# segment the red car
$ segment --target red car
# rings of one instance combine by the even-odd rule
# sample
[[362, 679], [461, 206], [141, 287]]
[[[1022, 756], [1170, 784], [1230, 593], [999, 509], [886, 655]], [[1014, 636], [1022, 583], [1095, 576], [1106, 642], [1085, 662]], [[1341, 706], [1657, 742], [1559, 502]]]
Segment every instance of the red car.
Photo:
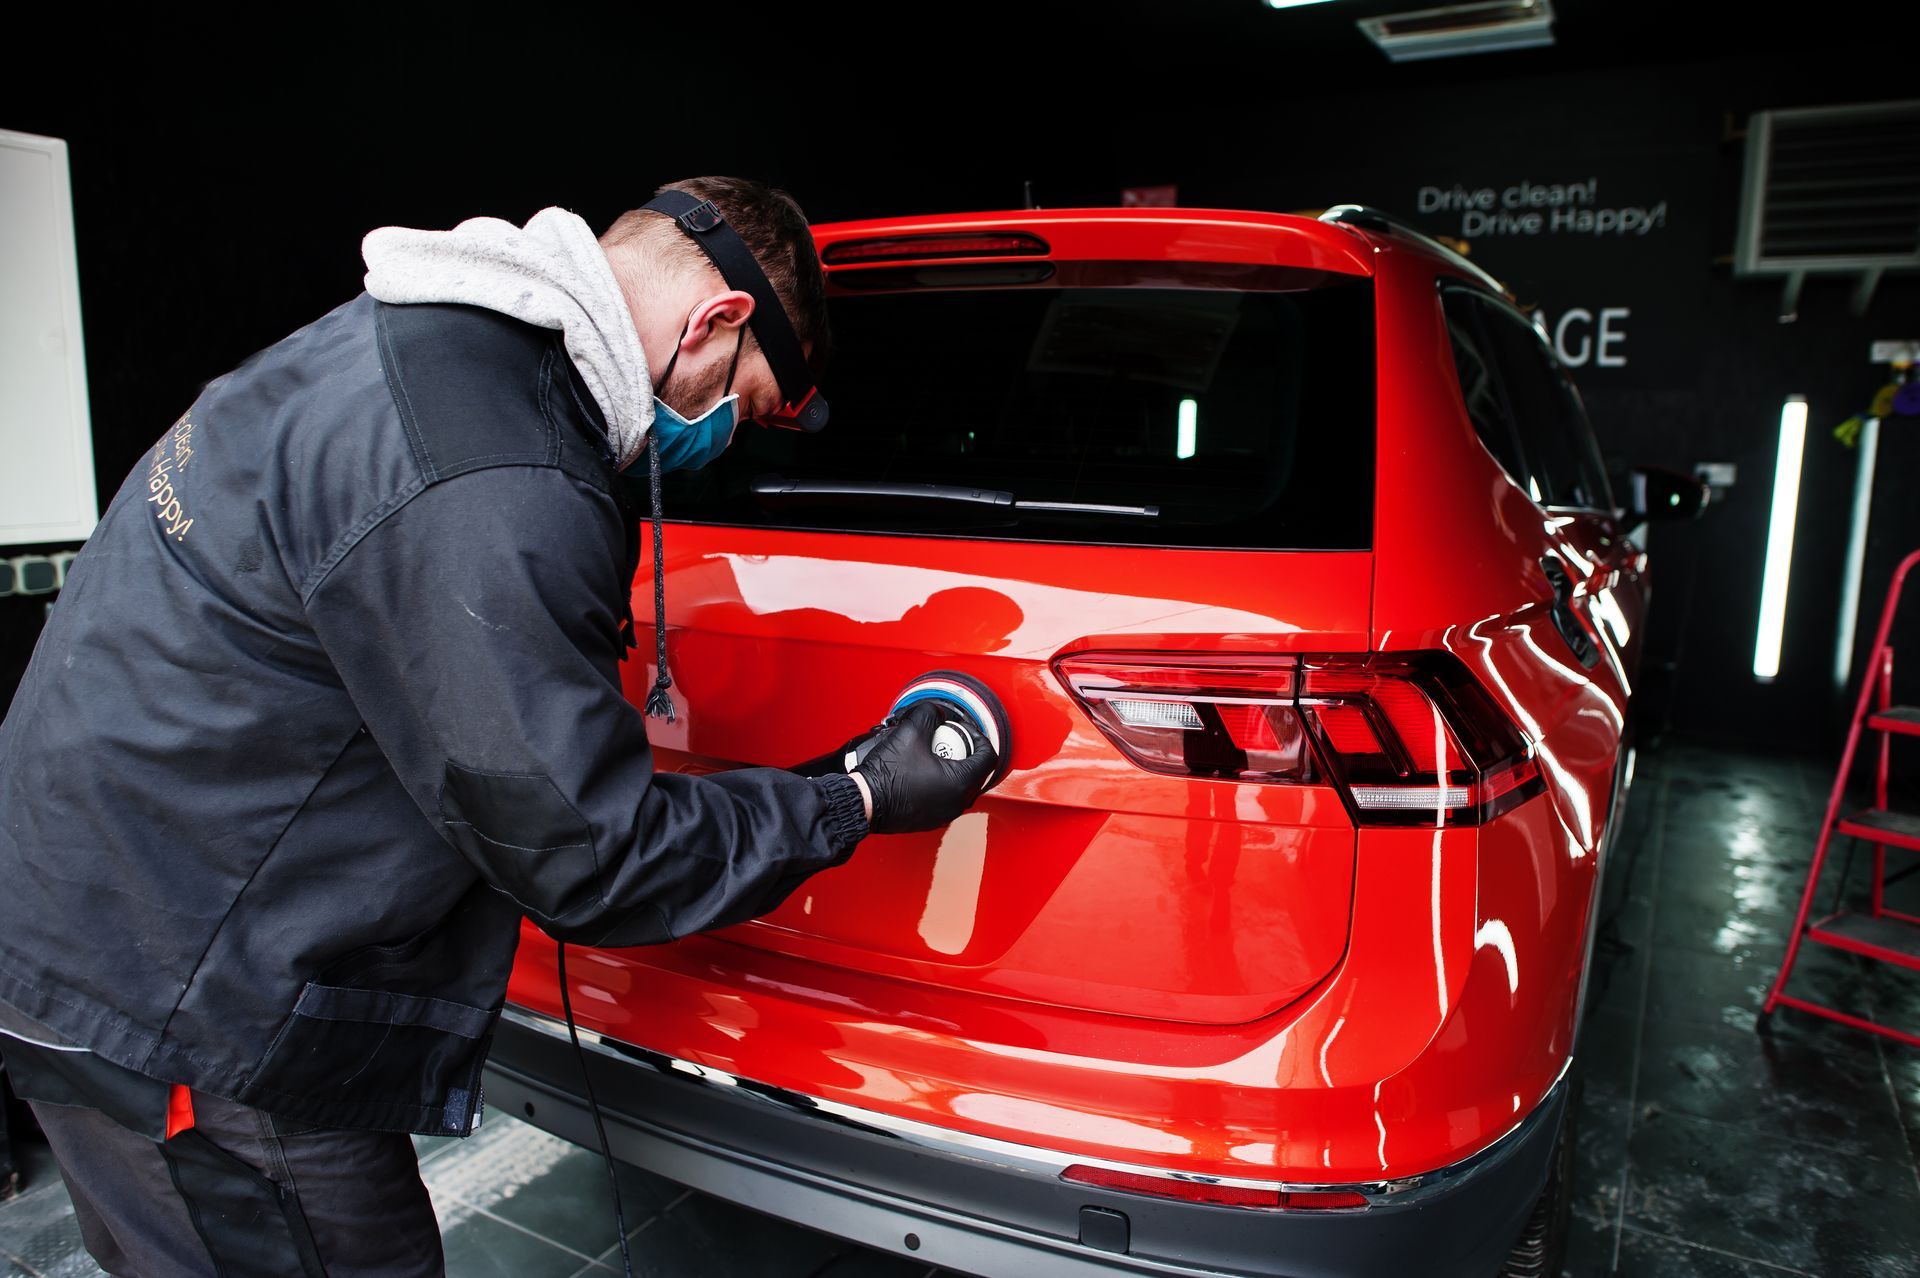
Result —
[[[816, 227], [834, 306], [833, 426], [821, 435], [750, 431], [713, 467], [668, 479], [667, 601], [679, 718], [649, 725], [664, 769], [795, 764], [868, 727], [911, 679], [933, 668], [974, 675], [1004, 700], [1012, 731], [1010, 775], [947, 831], [872, 839], [760, 921], [651, 948], [570, 952], [571, 993], [616, 1155], [713, 1194], [937, 1266], [983, 1275], [1544, 1273], [1564, 1233], [1573, 1064], [1600, 875], [1626, 790], [1628, 702], [1646, 599], [1645, 558], [1625, 533], [1651, 501], [1618, 512], [1579, 398], [1540, 333], [1483, 270], [1379, 215], [1349, 206], [1321, 217], [1197, 210], [1036, 210], [888, 219]], [[528, 925], [489, 1068], [488, 1099], [566, 1138], [596, 1145], [561, 1013], [553, 942]], [[636, 701], [653, 681], [645, 636], [625, 674]], [[642, 569], [634, 611], [649, 617], [653, 584]]]

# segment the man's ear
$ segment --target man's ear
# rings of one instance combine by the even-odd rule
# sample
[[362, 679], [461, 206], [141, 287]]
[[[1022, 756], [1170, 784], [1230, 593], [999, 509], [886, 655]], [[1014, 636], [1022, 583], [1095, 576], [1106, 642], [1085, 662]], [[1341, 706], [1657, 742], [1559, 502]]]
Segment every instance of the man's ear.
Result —
[[690, 350], [713, 338], [722, 338], [729, 347], [737, 342], [739, 331], [748, 323], [754, 308], [754, 300], [751, 294], [739, 289], [709, 296], [693, 309], [682, 345], [682, 350]]

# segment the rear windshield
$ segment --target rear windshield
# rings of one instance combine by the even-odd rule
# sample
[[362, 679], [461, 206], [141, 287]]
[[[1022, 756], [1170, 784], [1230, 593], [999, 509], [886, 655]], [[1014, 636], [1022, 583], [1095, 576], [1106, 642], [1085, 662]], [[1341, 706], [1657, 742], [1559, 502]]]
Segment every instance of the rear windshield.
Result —
[[[744, 426], [725, 456], [705, 470], [668, 475], [664, 507], [669, 518], [738, 525], [1059, 542], [1271, 549], [1367, 549], [1372, 525], [1375, 397], [1372, 281], [1305, 271], [1266, 271], [1259, 279], [1283, 288], [1163, 286], [1188, 281], [1119, 264], [1107, 269], [1080, 265], [1024, 286], [916, 288], [835, 296], [831, 303], [835, 353], [822, 381], [832, 420], [817, 436]], [[1243, 286], [1250, 271], [1225, 274]]]

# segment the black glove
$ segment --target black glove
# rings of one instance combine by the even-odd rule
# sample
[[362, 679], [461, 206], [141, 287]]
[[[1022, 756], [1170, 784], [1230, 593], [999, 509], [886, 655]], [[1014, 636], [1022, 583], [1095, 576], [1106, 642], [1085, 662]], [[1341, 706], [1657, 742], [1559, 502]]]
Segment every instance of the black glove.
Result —
[[867, 783], [874, 804], [869, 828], [876, 833], [901, 833], [932, 830], [947, 825], [964, 812], [981, 793], [998, 763], [992, 748], [984, 743], [964, 760], [947, 760], [933, 754], [932, 736], [944, 718], [931, 702], [921, 702], [908, 709], [884, 726], [856, 771]]
[[790, 767], [785, 770], [800, 776], [816, 778], [836, 774], [845, 774], [848, 770], [847, 757], [889, 725], [883, 723], [867, 730], [850, 739], [841, 746], [816, 758]]

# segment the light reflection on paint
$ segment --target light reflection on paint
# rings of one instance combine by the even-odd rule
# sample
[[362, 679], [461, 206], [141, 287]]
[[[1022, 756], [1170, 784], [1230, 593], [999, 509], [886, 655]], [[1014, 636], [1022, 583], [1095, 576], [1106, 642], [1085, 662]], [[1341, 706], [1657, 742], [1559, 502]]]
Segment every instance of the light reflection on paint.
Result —
[[[1174, 1066], [1116, 1059], [1102, 1060], [1102, 1068], [1116, 1074], [1181, 1081], [1197, 1081], [1230, 1085], [1273, 1087], [1277, 1080], [1285, 1084], [1280, 1067], [1293, 1031], [1291, 1026], [1271, 1040], [1256, 1045], [1244, 1055], [1221, 1062], [1195, 1066]], [[1040, 1064], [1074, 1066], [1084, 1065], [1084, 1054], [970, 1039], [965, 1042], [970, 1051]], [[875, 1029], [890, 1029], [883, 1023], [876, 1023]]]
[[988, 813], [973, 810], [962, 815], [946, 827], [936, 851], [926, 900], [918, 926], [918, 934], [930, 950], [947, 955], [960, 955], [972, 940], [977, 920], [986, 855]]
[[1536, 719], [1529, 713], [1524, 699], [1517, 696], [1500, 672], [1494, 640], [1481, 632], [1481, 626], [1499, 619], [1489, 618], [1468, 628], [1468, 636], [1481, 646], [1485, 660], [1481, 663], [1482, 667], [1498, 686], [1504, 695], [1507, 707], [1520, 719], [1528, 734], [1530, 741], [1537, 743], [1544, 739], [1544, 732]]
[[952, 1113], [972, 1121], [1021, 1133], [1040, 1131], [1092, 1144], [1123, 1147], [1141, 1152], [1189, 1156], [1195, 1153], [1193, 1142], [1153, 1126], [1110, 1115], [1094, 1114], [1083, 1109], [1054, 1105], [1025, 1098], [983, 1093], [963, 1093], [952, 1099]]
[[1334, 1084], [1329, 1070], [1327, 1058], [1329, 1050], [1346, 1023], [1346, 1016], [1341, 1016], [1336, 1021], [1322, 1042], [1318, 1056], [1319, 1069], [1323, 1082], [1331, 1088]]
[[[820, 599], [833, 598], [836, 612], [855, 623], [899, 622], [903, 613], [900, 599], [923, 600], [945, 589], [980, 589], [980, 577], [967, 573], [907, 565], [866, 562], [859, 566], [861, 590], [846, 590], [848, 566], [844, 561], [803, 555], [746, 555], [720, 551], [705, 558], [730, 567], [738, 600], [751, 612], [763, 616], [818, 607]], [[1065, 636], [1079, 634], [1087, 616], [1109, 617], [1108, 629], [1144, 629], [1182, 619], [1195, 630], [1275, 634], [1299, 629], [1283, 619], [1228, 607], [1102, 591], [1081, 590], [1048, 584], [1014, 595], [1023, 614], [1019, 626], [1007, 637], [1003, 655], [1020, 657], [1051, 654]], [[1139, 615], [1115, 615], [1115, 604], [1125, 600]]]
[[1432, 866], [1431, 889], [1431, 929], [1438, 993], [1439, 1016], [1444, 1020], [1448, 1013], [1447, 982], [1441, 924], [1442, 854], [1441, 847], [1444, 831], [1437, 829], [1433, 832], [1431, 855]]
[[1608, 587], [1591, 596], [1591, 608], [1596, 616], [1612, 635], [1616, 645], [1623, 648], [1628, 645], [1631, 635], [1631, 627], [1612, 589]]
[[1474, 950], [1490, 947], [1496, 950], [1504, 961], [1510, 995], [1517, 994], [1519, 981], [1517, 952], [1510, 929], [1501, 919], [1488, 919], [1477, 930], [1474, 937]]
[[[1480, 667], [1502, 692], [1506, 703], [1539, 748], [1534, 752], [1537, 763], [1550, 775], [1560, 792], [1579, 797], [1583, 801], [1574, 803], [1574, 818], [1579, 827], [1571, 852], [1576, 861], [1590, 856], [1594, 840], [1591, 807], [1581, 780], [1562, 765], [1555, 752], [1543, 747], [1547, 736], [1539, 721], [1528, 712], [1526, 699], [1518, 696], [1501, 673], [1499, 653], [1493, 636], [1482, 630], [1490, 622], [1499, 622], [1497, 617], [1469, 626], [1467, 634], [1480, 646], [1485, 657]], [[1537, 645], [1528, 626], [1500, 624], [1499, 628], [1515, 636], [1540, 659], [1540, 668], [1574, 684], [1597, 692], [1591, 680], [1572, 672]], [[1618, 732], [1624, 729], [1624, 718], [1608, 697], [1601, 695], [1594, 698], [1603, 714]]]

